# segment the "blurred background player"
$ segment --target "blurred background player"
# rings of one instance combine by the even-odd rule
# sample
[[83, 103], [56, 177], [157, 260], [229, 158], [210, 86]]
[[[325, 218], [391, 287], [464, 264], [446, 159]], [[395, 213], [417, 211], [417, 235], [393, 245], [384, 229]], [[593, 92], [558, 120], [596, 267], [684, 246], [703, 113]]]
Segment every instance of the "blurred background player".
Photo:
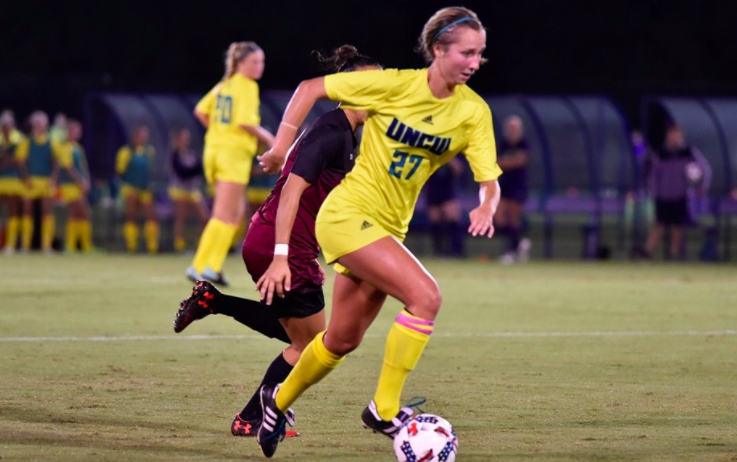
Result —
[[463, 171], [463, 164], [458, 158], [453, 158], [446, 164], [433, 173], [426, 183], [428, 212], [434, 254], [438, 256], [446, 256], [458, 258], [465, 256], [465, 236], [466, 232], [462, 220], [462, 207], [457, 195], [457, 185], [459, 178]]
[[60, 168], [59, 183], [62, 200], [68, 205], [68, 214], [65, 235], [65, 251], [70, 252], [78, 249], [84, 252], [89, 252], [92, 248], [92, 232], [90, 207], [87, 198], [90, 188], [90, 176], [86, 156], [83, 148], [79, 142], [82, 136], [82, 125], [78, 120], [70, 119], [67, 125], [66, 141], [62, 143], [63, 149], [63, 157], [60, 161]]
[[199, 236], [208, 219], [208, 207], [201, 192], [203, 173], [203, 167], [201, 158], [190, 146], [191, 135], [189, 129], [181, 128], [172, 134], [173, 146], [170, 156], [170, 181], [168, 193], [174, 205], [174, 250], [181, 253], [186, 249], [185, 226], [188, 216], [193, 215], [197, 218], [199, 225], [197, 236]]
[[13, 254], [16, 250], [21, 220], [21, 214], [23, 203], [23, 197], [26, 185], [27, 176], [24, 163], [17, 158], [17, 147], [24, 139], [23, 135], [15, 128], [15, 119], [11, 110], [5, 110], [0, 115], [0, 214], [6, 211], [4, 252], [8, 255]]
[[[286, 291], [279, 289], [279, 296], [258, 302], [222, 294], [208, 282], [198, 282], [191, 296], [183, 302], [175, 321], [175, 331], [180, 332], [193, 321], [215, 313], [228, 315], [252, 329], [291, 344], [272, 362], [261, 383], [281, 383], [289, 374], [304, 348], [318, 333], [325, 329], [324, 274], [317, 260], [319, 248], [315, 238], [315, 217], [326, 197], [353, 167], [357, 142], [354, 131], [365, 122], [367, 112], [338, 108], [321, 116], [300, 138], [291, 151], [272, 193], [254, 215], [242, 248], [243, 261], [255, 283], [270, 278], [286, 277]], [[339, 73], [381, 68], [375, 60], [359, 53], [355, 46], [345, 45], [336, 50], [330, 58], [320, 58]], [[263, 419], [257, 390], [242, 411], [234, 419], [230, 431], [237, 436], [253, 436]], [[287, 252], [277, 251], [274, 242], [289, 242]]]
[[267, 174], [259, 164], [255, 157], [252, 163], [250, 177], [248, 185], [246, 189], [246, 197], [247, 201], [246, 212], [237, 229], [231, 245], [231, 249], [240, 248], [249, 225], [249, 218], [265, 201], [269, 196], [280, 175], [273, 175]]
[[139, 228], [137, 224], [139, 211], [143, 210], [145, 217], [144, 233], [147, 251], [152, 254], [157, 253], [159, 245], [159, 227], [153, 203], [153, 195], [151, 189], [151, 174], [156, 153], [154, 147], [148, 143], [149, 139], [149, 128], [145, 125], [138, 125], [133, 130], [130, 143], [120, 148], [117, 153], [116, 160], [116, 171], [122, 183], [121, 192], [125, 202], [125, 213], [124, 236], [128, 252], [135, 253], [138, 247]]
[[60, 144], [67, 141], [69, 126], [69, 121], [64, 113], [58, 113], [54, 116], [53, 123], [49, 130], [49, 135], [52, 141]]
[[661, 241], [666, 228], [670, 228], [670, 243], [669, 252], [665, 254], [667, 259], [684, 257], [683, 250], [683, 231], [690, 218], [688, 197], [690, 189], [702, 196], [708, 188], [711, 180], [711, 169], [709, 163], [699, 150], [687, 144], [680, 126], [674, 123], [667, 130], [663, 146], [646, 158], [645, 170], [651, 195], [655, 201], [656, 222], [648, 238], [645, 251], [645, 258], [651, 257], [656, 247]]
[[55, 220], [52, 207], [53, 194], [58, 176], [58, 161], [61, 156], [61, 149], [59, 144], [51, 140], [48, 131], [48, 116], [43, 111], [36, 111], [30, 116], [31, 136], [19, 145], [17, 155], [18, 159], [25, 161], [26, 169], [30, 179], [24, 195], [22, 229], [22, 248], [24, 252], [30, 250], [34, 234], [33, 207], [36, 200], [40, 202], [41, 214], [41, 248], [44, 253], [51, 253], [55, 229]]
[[196, 106], [195, 115], [208, 130], [205, 138], [204, 161], [205, 176], [208, 183], [214, 186], [214, 201], [211, 216], [202, 234], [192, 264], [186, 271], [186, 276], [193, 281], [204, 279], [227, 286], [228, 282], [222, 272], [222, 267], [237, 229], [245, 214], [245, 189], [249, 181], [251, 166], [259, 141], [269, 146], [273, 145], [273, 135], [260, 126], [259, 108], [260, 104], [258, 81], [262, 76], [265, 64], [264, 52], [253, 42], [238, 42], [230, 44], [225, 61], [226, 72], [223, 78]]
[[[502, 173], [497, 165], [491, 113], [487, 103], [465, 84], [481, 65], [486, 44], [485, 29], [474, 13], [466, 8], [455, 7], [438, 10], [424, 26], [419, 47], [430, 67], [416, 70], [392, 70], [340, 73], [301, 82], [283, 117], [273, 148], [260, 159], [267, 172], [280, 168], [300, 125], [319, 98], [331, 98], [357, 110], [367, 110], [369, 115], [363, 130], [361, 152], [354, 168], [326, 199], [316, 220], [316, 236], [329, 265], [337, 262], [331, 315], [327, 331], [316, 336], [304, 350], [299, 361], [283, 384], [265, 384], [260, 391], [264, 419], [257, 438], [264, 456], [272, 457], [285, 430], [286, 412], [303, 392], [326, 377], [350, 352], [356, 349], [389, 295], [404, 304], [387, 337], [383, 364], [376, 393], [360, 417], [365, 427], [391, 438], [412, 415], [412, 409], [400, 407], [400, 397], [407, 377], [417, 363], [432, 334], [442, 298], [437, 282], [403, 244], [421, 187], [435, 170], [462, 151], [468, 160], [476, 182], [480, 184], [480, 205], [470, 211], [470, 234], [493, 236], [492, 220], [500, 197], [496, 178]], [[259, 282], [262, 298], [270, 299], [284, 285], [284, 278], [276, 275]], [[277, 238], [276, 245], [289, 243]]]
[[523, 262], [527, 261], [529, 257], [530, 243], [529, 239], [522, 239], [522, 220], [525, 202], [528, 194], [527, 177], [529, 146], [524, 137], [523, 122], [519, 116], [510, 116], [504, 122], [504, 135], [498, 150], [498, 164], [504, 173], [499, 179], [499, 183], [501, 190], [501, 198], [495, 218], [495, 226], [498, 233], [506, 235], [508, 242], [507, 249], [501, 258], [502, 264], [510, 264], [516, 261]]

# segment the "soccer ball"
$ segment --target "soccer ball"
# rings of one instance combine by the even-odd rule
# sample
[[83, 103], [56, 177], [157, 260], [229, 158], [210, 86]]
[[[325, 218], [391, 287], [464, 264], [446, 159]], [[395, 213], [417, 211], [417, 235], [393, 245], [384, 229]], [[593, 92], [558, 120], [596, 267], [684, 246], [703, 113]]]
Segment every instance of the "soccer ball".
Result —
[[458, 440], [452, 425], [446, 420], [436, 415], [430, 414], [420, 414], [410, 419], [408, 423], [401, 428], [394, 439], [394, 449], [398, 462], [454, 462], [458, 451]]

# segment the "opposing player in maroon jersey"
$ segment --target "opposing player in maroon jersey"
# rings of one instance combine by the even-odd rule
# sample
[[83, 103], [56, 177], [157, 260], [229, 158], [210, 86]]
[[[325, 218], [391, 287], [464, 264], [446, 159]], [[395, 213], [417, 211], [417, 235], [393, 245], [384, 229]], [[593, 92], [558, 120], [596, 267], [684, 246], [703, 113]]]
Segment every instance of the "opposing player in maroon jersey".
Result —
[[[224, 314], [269, 337], [291, 344], [272, 362], [261, 383], [280, 383], [287, 377], [299, 358], [303, 349], [317, 334], [325, 329], [324, 296], [322, 288], [326, 278], [317, 260], [320, 250], [315, 235], [315, 220], [320, 207], [330, 192], [339, 184], [355, 163], [356, 129], [366, 121], [367, 112], [338, 108], [321, 116], [298, 140], [291, 149], [281, 174], [270, 196], [254, 215], [243, 244], [242, 255], [250, 276], [261, 286], [267, 271], [286, 273], [285, 284], [276, 288], [277, 297], [270, 295], [259, 302], [223, 294], [209, 282], [198, 281], [189, 297], [182, 302], [174, 322], [174, 332], [181, 332], [191, 323], [210, 314]], [[353, 46], [343, 45], [328, 59], [339, 73], [380, 68], [376, 60], [360, 54]], [[245, 407], [233, 420], [231, 431], [234, 436], [255, 436], [262, 419], [259, 396], [256, 392]], [[276, 236], [283, 237], [279, 242], [289, 242], [289, 246], [275, 246]], [[288, 432], [287, 436], [297, 436], [296, 432]]]

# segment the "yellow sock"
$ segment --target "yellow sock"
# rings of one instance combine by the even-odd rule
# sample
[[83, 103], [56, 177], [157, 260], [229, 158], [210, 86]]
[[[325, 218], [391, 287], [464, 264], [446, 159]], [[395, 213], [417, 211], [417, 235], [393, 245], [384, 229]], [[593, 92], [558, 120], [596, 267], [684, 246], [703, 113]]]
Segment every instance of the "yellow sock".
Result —
[[396, 416], [400, 409], [400, 397], [406, 379], [410, 371], [414, 369], [432, 333], [434, 322], [418, 318], [403, 310], [396, 319], [387, 338], [382, 370], [374, 399], [379, 416], [384, 420], [389, 421]]
[[91, 222], [88, 220], [81, 220], [77, 222], [80, 243], [80, 247], [83, 252], [89, 252], [92, 248], [92, 231]]
[[319, 382], [331, 372], [344, 358], [334, 354], [324, 346], [323, 337], [325, 333], [321, 332], [307, 345], [295, 367], [280, 387], [275, 398], [277, 406], [283, 413], [311, 386]]
[[138, 243], [138, 235], [139, 231], [137, 225], [133, 222], [126, 222], [123, 231], [126, 244], [127, 251], [130, 253], [134, 253], [137, 251]]
[[211, 268], [216, 273], [220, 273], [222, 269], [225, 260], [231, 247], [232, 242], [237, 229], [235, 225], [230, 224], [217, 220], [211, 220], [215, 222], [216, 230], [218, 236], [214, 243], [206, 265]]
[[148, 253], [153, 254], [158, 253], [159, 241], [159, 227], [158, 222], [151, 220], [145, 222], [144, 228], [144, 232]]
[[33, 221], [32, 217], [28, 216], [24, 216], [21, 220], [21, 242], [23, 250], [30, 250], [32, 240], [33, 236]]
[[217, 236], [216, 226], [216, 219], [210, 219], [204, 229], [200, 238], [195, 255], [193, 259], [192, 265], [197, 272], [201, 274], [205, 270]]
[[7, 224], [6, 247], [16, 249], [18, 237], [20, 225], [20, 218], [16, 217], [10, 217]]
[[247, 227], [247, 220], [243, 219], [238, 225], [231, 241], [230, 249], [234, 247], [244, 238]]
[[68, 219], [66, 224], [65, 237], [65, 250], [68, 252], [76, 250], [77, 246], [77, 242], [79, 235], [79, 229], [80, 222], [76, 220]]
[[44, 216], [42, 222], [42, 231], [41, 229], [42, 241], [41, 246], [43, 250], [47, 250], [51, 249], [55, 232], [55, 216]]
[[186, 248], [186, 242], [184, 238], [180, 237], [176, 237], [174, 243], [174, 247], [175, 251], [179, 252], [183, 252]]

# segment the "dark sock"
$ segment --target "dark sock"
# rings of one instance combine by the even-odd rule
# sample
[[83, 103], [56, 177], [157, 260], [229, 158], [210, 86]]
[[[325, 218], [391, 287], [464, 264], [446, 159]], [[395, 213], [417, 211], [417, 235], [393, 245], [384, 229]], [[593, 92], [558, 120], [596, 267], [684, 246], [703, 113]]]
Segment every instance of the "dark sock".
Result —
[[[284, 358], [282, 353], [271, 363], [262, 380], [261, 385], [265, 384], [282, 383], [287, 377], [293, 368]], [[259, 392], [260, 386], [241, 412], [240, 417], [246, 420], [253, 420], [261, 418], [261, 408]]]
[[460, 220], [455, 222], [449, 222], [448, 225], [450, 229], [451, 255], [457, 257], [461, 257], [465, 256], [465, 241], [466, 231], [462, 222]]
[[232, 317], [237, 321], [253, 330], [258, 332], [268, 337], [277, 339], [289, 344], [291, 344], [289, 337], [279, 320], [268, 307], [263, 305], [257, 301], [246, 299], [224, 294], [222, 294], [217, 301], [215, 312]]
[[432, 239], [433, 247], [433, 251], [435, 255], [443, 255], [443, 222], [437, 223], [430, 223], [430, 232]]
[[511, 226], [508, 227], [509, 247], [509, 251], [515, 251], [518, 249], [520, 241], [521, 231], [519, 227]]

